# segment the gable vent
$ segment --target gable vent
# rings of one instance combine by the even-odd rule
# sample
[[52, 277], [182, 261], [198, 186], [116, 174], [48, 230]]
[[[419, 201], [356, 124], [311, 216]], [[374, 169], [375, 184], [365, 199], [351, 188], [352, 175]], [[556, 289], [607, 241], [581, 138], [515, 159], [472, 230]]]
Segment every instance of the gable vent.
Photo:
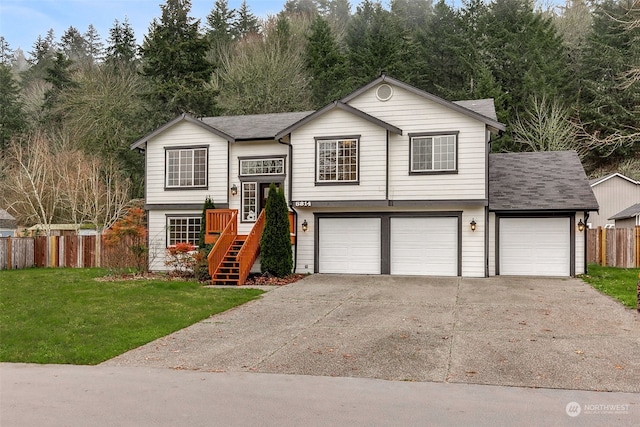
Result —
[[383, 102], [388, 100], [392, 97], [393, 93], [393, 90], [391, 86], [387, 84], [381, 84], [376, 90], [376, 96], [378, 100], [383, 101]]

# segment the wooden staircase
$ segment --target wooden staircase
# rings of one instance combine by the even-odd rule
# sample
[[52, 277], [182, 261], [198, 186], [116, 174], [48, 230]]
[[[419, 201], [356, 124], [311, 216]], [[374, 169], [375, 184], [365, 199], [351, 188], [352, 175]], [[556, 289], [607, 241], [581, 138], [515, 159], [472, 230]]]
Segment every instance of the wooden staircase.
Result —
[[[211, 209], [206, 211], [205, 238], [205, 243], [215, 243], [207, 258], [212, 284], [217, 285], [243, 285], [247, 278], [255, 262], [260, 251], [260, 241], [265, 224], [265, 211], [262, 210], [248, 235], [238, 235], [238, 211], [229, 209]], [[295, 245], [295, 230], [293, 213], [290, 213], [289, 218], [290, 227], [291, 243]]]
[[216, 285], [242, 285], [241, 281], [240, 260], [238, 259], [238, 255], [243, 246], [247, 236], [242, 236], [238, 235], [235, 240], [231, 243], [220, 264], [212, 277], [212, 283]]

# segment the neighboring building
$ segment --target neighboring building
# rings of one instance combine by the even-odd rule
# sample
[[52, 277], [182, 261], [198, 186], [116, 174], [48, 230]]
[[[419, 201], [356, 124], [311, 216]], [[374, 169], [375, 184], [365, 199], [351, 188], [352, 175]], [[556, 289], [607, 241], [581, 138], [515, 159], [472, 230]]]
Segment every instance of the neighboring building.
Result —
[[638, 204], [633, 205], [611, 217], [609, 220], [613, 220], [616, 228], [633, 228], [640, 225], [640, 203], [636, 203]]
[[151, 270], [164, 270], [165, 248], [182, 241], [197, 242], [204, 197], [210, 196], [217, 207], [239, 210], [238, 234], [248, 234], [264, 204], [271, 181], [283, 187], [291, 209], [296, 213], [295, 268], [297, 272], [487, 277], [494, 274], [571, 276], [585, 271], [585, 233], [577, 230], [588, 212], [599, 208], [576, 152], [489, 154], [491, 140], [506, 129], [496, 118], [492, 99], [450, 102], [384, 75], [349, 95], [315, 112], [288, 113], [196, 119], [183, 114], [130, 146], [144, 152], [146, 159], [146, 209], [148, 213]]
[[612, 217], [630, 206], [640, 202], [640, 182], [634, 180], [619, 173], [613, 173], [603, 177], [591, 180], [590, 184], [600, 207], [600, 211], [591, 213], [587, 221], [591, 228], [604, 227], [614, 227], [614, 221]]
[[11, 237], [15, 236], [17, 228], [17, 223], [16, 219], [5, 210], [0, 208], [0, 237]]

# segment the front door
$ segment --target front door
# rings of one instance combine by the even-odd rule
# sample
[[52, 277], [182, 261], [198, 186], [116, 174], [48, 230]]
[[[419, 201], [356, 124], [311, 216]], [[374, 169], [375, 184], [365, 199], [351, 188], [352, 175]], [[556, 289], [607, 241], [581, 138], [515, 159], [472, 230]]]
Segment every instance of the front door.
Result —
[[[258, 208], [258, 212], [262, 211], [261, 210], [266, 208], [266, 204], [269, 192], [270, 184], [271, 183], [261, 183], [259, 184], [260, 188], [260, 205]], [[281, 186], [282, 182], [276, 182], [275, 185], [278, 190]]]

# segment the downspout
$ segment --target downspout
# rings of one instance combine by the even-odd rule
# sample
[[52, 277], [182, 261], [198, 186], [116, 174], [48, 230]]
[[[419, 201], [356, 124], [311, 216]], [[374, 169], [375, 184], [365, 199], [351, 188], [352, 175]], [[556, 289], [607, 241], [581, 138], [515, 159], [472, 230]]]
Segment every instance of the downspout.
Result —
[[294, 228], [296, 235], [296, 243], [294, 249], [294, 255], [293, 274], [297, 273], [296, 272], [297, 266], [297, 256], [298, 242], [297, 238], [298, 222], [298, 212], [294, 209], [292, 199], [292, 186], [293, 180], [292, 167], [293, 147], [291, 143], [284, 142], [282, 138], [277, 140], [278, 143], [288, 146], [289, 153], [288, 184], [288, 204], [290, 209], [294, 212], [294, 216], [295, 220]]

